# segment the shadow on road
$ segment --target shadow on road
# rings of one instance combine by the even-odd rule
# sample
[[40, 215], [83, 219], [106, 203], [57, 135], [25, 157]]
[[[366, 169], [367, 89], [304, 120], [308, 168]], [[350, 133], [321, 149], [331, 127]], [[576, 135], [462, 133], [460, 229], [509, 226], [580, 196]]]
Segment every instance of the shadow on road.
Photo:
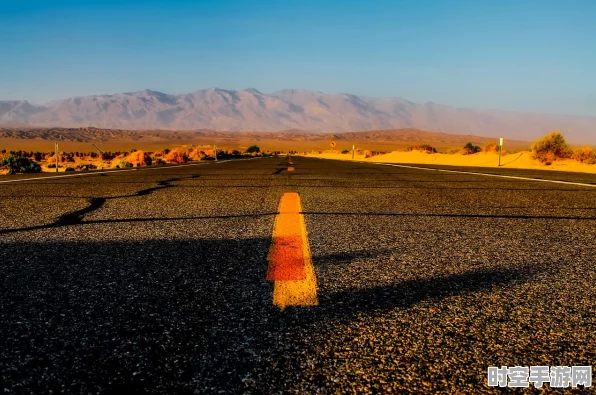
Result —
[[[0, 244], [0, 350], [0, 364], [5, 388], [36, 393], [59, 392], [84, 393], [102, 391], [109, 393], [119, 391], [173, 393], [213, 392], [220, 389], [235, 392], [264, 389], [273, 382], [278, 389], [291, 384], [287, 378], [300, 371], [300, 361], [304, 356], [295, 340], [303, 340], [327, 322], [352, 319], [353, 314], [399, 308], [405, 309], [419, 302], [505, 286], [529, 280], [537, 268], [485, 269], [396, 283], [392, 285], [320, 295], [320, 306], [313, 308], [287, 308], [283, 313], [271, 305], [272, 287], [265, 279], [270, 238], [252, 238], [248, 239], [156, 240], [113, 242], [5, 242]], [[315, 257], [314, 263], [334, 261], [338, 257]]]

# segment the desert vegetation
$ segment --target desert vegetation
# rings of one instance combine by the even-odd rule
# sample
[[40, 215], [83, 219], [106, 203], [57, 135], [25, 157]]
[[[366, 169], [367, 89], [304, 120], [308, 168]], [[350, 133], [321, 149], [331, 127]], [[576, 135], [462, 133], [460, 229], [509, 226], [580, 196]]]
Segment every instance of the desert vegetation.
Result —
[[489, 153], [492, 152], [498, 152], [499, 150], [499, 146], [497, 142], [493, 140], [491, 140], [482, 147], [482, 151], [485, 152]]
[[554, 161], [566, 158], [570, 158], [573, 154], [573, 152], [569, 147], [565, 139], [561, 133], [557, 132], [552, 132], [532, 144], [530, 148], [533, 157], [546, 165], [550, 165]]
[[0, 170], [4, 170], [7, 174], [22, 173], [32, 173], [41, 171], [41, 166], [36, 162], [30, 158], [22, 156], [20, 156], [13, 152], [12, 152], [7, 155], [3, 154], [0, 160]]
[[111, 168], [125, 168], [184, 163], [195, 161], [213, 160], [217, 158], [222, 159], [239, 158], [243, 156], [269, 156], [275, 154], [270, 152], [263, 152], [256, 146], [252, 146], [244, 152], [234, 149], [218, 149], [216, 153], [212, 148], [206, 149], [197, 146], [185, 146], [181, 147], [166, 148], [162, 150], [150, 152], [133, 149], [129, 151], [79, 152], [59, 152], [57, 157], [55, 152], [25, 151], [12, 151], [0, 150], [0, 174], [9, 174], [48, 171], [56, 171], [56, 165], [59, 171], [80, 171]]
[[477, 153], [482, 151], [481, 147], [475, 145], [471, 142], [469, 142], [460, 150], [461, 154], [465, 155], [469, 155]]
[[596, 164], [596, 151], [594, 148], [587, 146], [578, 148], [573, 151], [572, 158], [582, 163], [591, 164]]
[[425, 152], [430, 154], [435, 153], [437, 153], [437, 149], [427, 144], [421, 144], [423, 145], [418, 145], [408, 146], [405, 150], [409, 152], [412, 151], [418, 151]]
[[246, 151], [248, 153], [259, 153], [260, 151], [260, 147], [256, 145], [251, 145], [253, 146], [248, 147]]
[[533, 143], [530, 148], [533, 157], [546, 165], [551, 165], [553, 162], [565, 159], [573, 159], [581, 163], [592, 164], [596, 164], [596, 151], [594, 148], [586, 146], [573, 149], [568, 145], [564, 136], [559, 132], [552, 132]]
[[[527, 142], [524, 148], [509, 142], [512, 140], [506, 140], [504, 145], [512, 150], [502, 149], [502, 156], [509, 155], [506, 160], [499, 160], [499, 144], [493, 139], [480, 140], [475, 138], [468, 140], [464, 145], [438, 146], [438, 148], [428, 143], [405, 146], [386, 152], [372, 150], [374, 142], [360, 144], [360, 148], [355, 150], [355, 160], [370, 159], [374, 161], [393, 163], [432, 164], [450, 166], [499, 167], [522, 169], [544, 169], [548, 167], [554, 170], [577, 172], [596, 173], [596, 147], [584, 146], [569, 146], [560, 132], [553, 132], [532, 143]], [[352, 151], [342, 147], [336, 150], [314, 150], [302, 151], [303, 155], [310, 155], [347, 160], [352, 160]]]

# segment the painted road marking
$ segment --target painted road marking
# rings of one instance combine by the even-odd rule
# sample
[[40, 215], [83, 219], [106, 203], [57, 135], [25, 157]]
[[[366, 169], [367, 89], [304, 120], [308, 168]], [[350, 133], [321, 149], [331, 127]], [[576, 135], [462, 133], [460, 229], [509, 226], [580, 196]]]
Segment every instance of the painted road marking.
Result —
[[268, 258], [269, 262], [266, 279], [274, 282], [273, 297], [273, 304], [283, 310], [287, 306], [313, 306], [318, 305], [316, 278], [312, 262], [304, 218], [298, 193], [285, 193], [281, 198], [274, 226], [272, 243]]
[[454, 173], [486, 176], [493, 177], [513, 179], [534, 181], [555, 183], [580, 186], [592, 187], [596, 188], [596, 184], [579, 183], [575, 182], [554, 180], [541, 179], [524, 177], [503, 175], [486, 173], [475, 172], [467, 171], [459, 171], [443, 169], [437, 169], [414, 166], [391, 164], [384, 163], [378, 162], [372, 162], [370, 163], [386, 165], [396, 167], [408, 168], [424, 170]]

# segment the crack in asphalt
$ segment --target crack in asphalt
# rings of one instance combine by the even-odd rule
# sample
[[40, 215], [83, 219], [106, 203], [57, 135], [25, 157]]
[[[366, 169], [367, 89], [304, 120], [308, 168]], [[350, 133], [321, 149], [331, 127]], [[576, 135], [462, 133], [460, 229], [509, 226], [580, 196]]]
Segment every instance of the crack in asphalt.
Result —
[[109, 197], [97, 197], [88, 199], [89, 205], [82, 209], [59, 216], [53, 223], [31, 227], [24, 228], [0, 230], [0, 235], [5, 234], [26, 231], [45, 229], [82, 224], [84, 216], [89, 213], [96, 211], [104, 205], [107, 200], [129, 198], [143, 196], [147, 196], [156, 191], [159, 190], [176, 187], [176, 185], [172, 185], [171, 183], [179, 181], [195, 179], [201, 176], [199, 175], [191, 175], [193, 176], [181, 178], [181, 177], [158, 181], [156, 182], [157, 186], [144, 189], [141, 190], [129, 195]]

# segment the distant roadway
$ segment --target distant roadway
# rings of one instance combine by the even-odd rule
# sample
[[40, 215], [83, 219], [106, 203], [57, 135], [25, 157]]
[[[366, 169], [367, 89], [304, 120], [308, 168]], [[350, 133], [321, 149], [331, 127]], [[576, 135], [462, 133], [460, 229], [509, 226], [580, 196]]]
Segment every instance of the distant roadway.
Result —
[[[500, 169], [470, 169], [521, 178], [508, 178], [365, 163], [293, 157], [291, 163], [281, 157], [50, 178], [56, 175], [2, 177], [0, 185], [0, 381], [6, 393], [113, 393], [119, 389], [134, 393], [227, 393], [334, 392], [499, 393], [486, 385], [488, 366], [596, 365], [596, 187], [595, 175]], [[317, 295], [304, 306], [279, 307], [273, 304], [274, 282], [268, 276], [268, 259], [275, 228], [284, 231], [278, 212], [283, 194], [288, 194], [287, 233], [296, 243], [295, 257], [310, 255]], [[537, 178], [574, 183], [539, 182], [522, 178]], [[303, 220], [306, 232], [289, 229]], [[470, 168], [440, 168], [466, 172]], [[304, 239], [311, 248], [300, 251]]]

